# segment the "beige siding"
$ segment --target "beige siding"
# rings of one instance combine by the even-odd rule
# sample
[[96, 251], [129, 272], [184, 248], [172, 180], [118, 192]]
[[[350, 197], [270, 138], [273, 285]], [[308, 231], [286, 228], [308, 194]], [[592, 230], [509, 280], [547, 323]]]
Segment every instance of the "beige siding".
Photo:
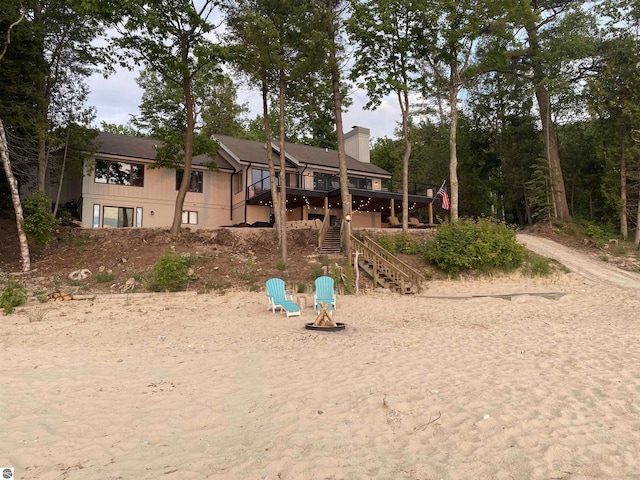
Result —
[[[168, 169], [151, 169], [145, 164], [144, 187], [125, 186], [96, 183], [92, 172], [83, 178], [83, 196], [82, 223], [87, 227], [93, 227], [93, 205], [100, 205], [101, 217], [103, 206], [137, 208], [143, 208], [142, 227], [169, 227], [173, 221], [176, 195], [175, 171]], [[207, 170], [203, 172], [203, 193], [188, 192], [182, 210], [198, 212], [198, 225], [187, 225], [191, 228], [211, 228], [231, 224], [230, 193], [230, 173], [212, 172]]]

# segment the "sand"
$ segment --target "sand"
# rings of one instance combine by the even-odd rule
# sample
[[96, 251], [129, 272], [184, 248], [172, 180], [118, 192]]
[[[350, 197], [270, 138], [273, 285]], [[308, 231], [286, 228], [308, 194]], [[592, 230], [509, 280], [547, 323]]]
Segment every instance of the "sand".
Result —
[[[332, 333], [307, 331], [303, 324], [314, 320], [311, 308], [294, 318], [267, 311], [266, 294], [255, 292], [109, 297], [52, 304], [32, 303], [10, 315], [0, 315], [0, 467], [14, 467], [17, 479], [466, 479], [637, 478], [640, 473], [640, 292], [593, 284], [570, 274], [541, 280], [516, 278], [430, 282], [427, 290], [413, 297], [380, 292], [338, 297], [336, 320], [347, 324], [346, 331]], [[557, 292], [565, 294], [550, 298], [530, 293]]]

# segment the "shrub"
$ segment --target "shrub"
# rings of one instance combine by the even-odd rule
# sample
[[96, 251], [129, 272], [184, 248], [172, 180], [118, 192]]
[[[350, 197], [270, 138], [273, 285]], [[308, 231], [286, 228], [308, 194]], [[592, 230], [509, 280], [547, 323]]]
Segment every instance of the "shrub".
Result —
[[386, 235], [382, 234], [384, 235], [382, 235], [376, 239], [376, 242], [383, 248], [389, 252], [389, 253], [394, 254], [396, 253], [396, 244], [392, 236]]
[[552, 274], [551, 262], [552, 260], [546, 257], [527, 252], [525, 255], [525, 259], [524, 263], [522, 267], [522, 272], [526, 275], [531, 277], [542, 276], [548, 276]]
[[23, 305], [27, 300], [27, 295], [26, 288], [21, 284], [10, 278], [4, 289], [0, 298], [0, 306], [3, 310], [5, 314], [9, 314], [14, 311], [15, 307]]
[[45, 245], [51, 240], [54, 233], [59, 224], [51, 212], [51, 206], [50, 201], [44, 192], [37, 191], [23, 202], [24, 216], [24, 230], [31, 241], [37, 245]]
[[323, 270], [321, 266], [313, 266], [312, 271], [312, 276], [313, 280], [323, 275]]
[[409, 255], [416, 255], [420, 253], [421, 249], [420, 241], [414, 236], [404, 233], [395, 235], [395, 252], [404, 254]]
[[99, 283], [104, 283], [113, 281], [115, 279], [115, 275], [111, 272], [110, 271], [106, 271], [104, 272], [99, 272], [96, 276], [96, 282]]
[[188, 255], [180, 255], [173, 250], [163, 254], [153, 268], [150, 285], [153, 291], [167, 291], [174, 292], [185, 288], [193, 278], [189, 271], [190, 266], [193, 264], [193, 259]]
[[354, 293], [355, 289], [355, 283], [353, 266], [351, 263], [347, 263], [345, 269], [344, 274], [345, 272], [344, 281], [344, 294], [349, 295]]
[[519, 267], [524, 260], [525, 248], [517, 242], [514, 230], [503, 224], [484, 220], [476, 222], [469, 220], [461, 220], [456, 222], [443, 225], [439, 227], [435, 237], [435, 241], [428, 243], [424, 255], [424, 259], [450, 275], [458, 275], [461, 271], [476, 270], [488, 272], [497, 270], [508, 271]]

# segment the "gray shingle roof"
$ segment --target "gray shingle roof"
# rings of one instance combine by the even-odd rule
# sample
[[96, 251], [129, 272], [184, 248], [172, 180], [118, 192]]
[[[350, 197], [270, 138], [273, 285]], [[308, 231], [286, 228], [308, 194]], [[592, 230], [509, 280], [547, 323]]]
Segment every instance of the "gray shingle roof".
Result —
[[[337, 170], [339, 167], [338, 152], [334, 150], [291, 143], [285, 143], [285, 151], [287, 156], [291, 156], [297, 161], [304, 165], [306, 164], [318, 167], [324, 167]], [[241, 161], [267, 165], [267, 153], [264, 143], [221, 135], [214, 135], [218, 142], [229, 150]], [[359, 161], [347, 155], [347, 169], [352, 173], [373, 174], [385, 177], [391, 177], [390, 173], [374, 164]], [[273, 160], [275, 165], [279, 166], [279, 154], [274, 151]]]
[[[94, 141], [97, 146], [97, 153], [115, 155], [134, 159], [155, 160], [156, 154], [156, 146], [161, 143], [158, 139], [142, 137], [134, 137], [123, 135], [101, 132]], [[218, 169], [236, 171], [226, 160], [219, 155], [215, 158]], [[201, 155], [193, 158], [192, 165], [203, 165], [211, 160], [207, 155]]]

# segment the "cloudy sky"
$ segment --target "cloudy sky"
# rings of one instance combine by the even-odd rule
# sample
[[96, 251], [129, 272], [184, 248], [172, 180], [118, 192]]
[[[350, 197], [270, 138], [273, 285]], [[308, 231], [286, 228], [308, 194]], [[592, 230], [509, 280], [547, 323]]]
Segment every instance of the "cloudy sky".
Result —
[[[98, 127], [102, 121], [113, 124], [124, 125], [130, 120], [131, 115], [137, 115], [142, 93], [135, 81], [136, 73], [121, 69], [105, 80], [100, 74], [93, 75], [89, 81], [91, 92], [88, 101], [89, 105], [95, 107], [97, 112], [95, 126]], [[400, 112], [396, 102], [391, 96], [387, 99], [374, 111], [365, 110], [364, 106], [367, 102], [366, 92], [356, 91], [352, 93], [353, 103], [347, 112], [343, 114], [344, 129], [346, 133], [354, 126], [359, 126], [371, 129], [371, 138], [393, 137], [393, 133], [400, 118]], [[250, 119], [262, 113], [260, 93], [244, 90], [239, 93], [239, 103], [248, 102], [250, 110]]]

